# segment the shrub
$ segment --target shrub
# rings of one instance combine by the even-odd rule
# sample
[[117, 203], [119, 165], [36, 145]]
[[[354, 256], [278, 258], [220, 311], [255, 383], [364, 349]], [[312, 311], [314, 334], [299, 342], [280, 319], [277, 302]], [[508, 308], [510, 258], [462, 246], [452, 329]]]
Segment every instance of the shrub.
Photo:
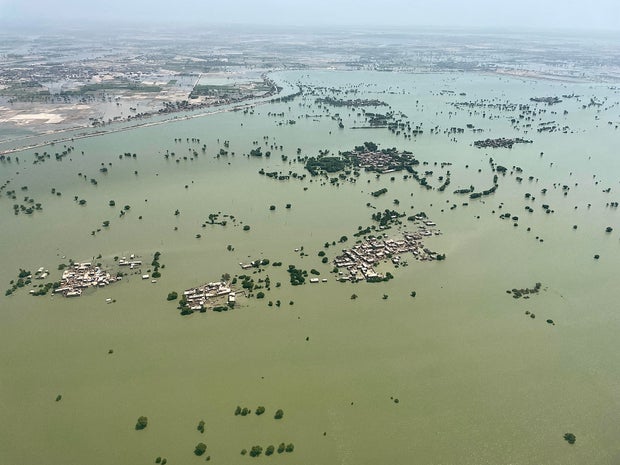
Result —
[[194, 454], [198, 456], [200, 456], [204, 454], [206, 450], [207, 447], [205, 443], [199, 442], [195, 447]]
[[563, 437], [568, 443], [572, 445], [573, 444], [576, 442], [576, 436], [572, 433], [565, 433]]
[[136, 424], [135, 427], [136, 430], [141, 430], [146, 428], [148, 423], [148, 421], [147, 417], [143, 416], [140, 416], [138, 419]]

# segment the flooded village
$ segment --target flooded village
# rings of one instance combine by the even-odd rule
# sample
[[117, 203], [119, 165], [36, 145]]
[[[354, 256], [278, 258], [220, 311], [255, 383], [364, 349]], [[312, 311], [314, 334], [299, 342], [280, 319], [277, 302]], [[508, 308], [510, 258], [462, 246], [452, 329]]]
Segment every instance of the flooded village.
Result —
[[[84, 98], [85, 112], [105, 112], [105, 125], [39, 137], [9, 133], [14, 123], [4, 122], [0, 153], [1, 283], [6, 286], [0, 313], [3, 420], [0, 437], [12, 438], [0, 450], [0, 463], [105, 464], [120, 462], [185, 464], [200, 461], [231, 465], [247, 465], [251, 451], [264, 447], [260, 460], [278, 461], [278, 443], [294, 443], [297, 463], [409, 463], [412, 457], [425, 464], [542, 463], [552, 465], [611, 464], [617, 454], [618, 416], [619, 361], [616, 274], [619, 252], [617, 131], [620, 124], [620, 88], [600, 79], [575, 82], [500, 75], [490, 63], [442, 60], [459, 53], [446, 51], [430, 36], [419, 42], [430, 45], [409, 65], [396, 36], [364, 39], [385, 47], [360, 47], [358, 35], [346, 50], [339, 41], [319, 66], [322, 50], [302, 38], [265, 49], [270, 39], [210, 54], [211, 37], [200, 39], [205, 53], [192, 50], [196, 42], [178, 42], [168, 55], [153, 49], [152, 66], [125, 83], [120, 75], [85, 88], [71, 83], [33, 85], [0, 89], [15, 102], [0, 119], [37, 114], [67, 93], [67, 107]], [[183, 108], [241, 95], [235, 90], [259, 79], [264, 69], [269, 64], [269, 78], [283, 91], [245, 108], [191, 113]], [[138, 129], [113, 117], [143, 119], [163, 106], [171, 109]], [[142, 53], [112, 73], [139, 72]], [[514, 43], [462, 37], [460, 46]], [[27, 84], [32, 67], [0, 77], [0, 86], [14, 75]], [[511, 298], [506, 289], [532, 294], [544, 282], [536, 298]], [[46, 90], [52, 93], [31, 103], [20, 97]], [[531, 101], [532, 96], [566, 95], [582, 97]], [[558, 73], [578, 75], [579, 66], [558, 66]], [[236, 405], [253, 409], [251, 415], [233, 415]], [[36, 124], [51, 129], [69, 127], [68, 122]], [[301, 47], [300, 60], [287, 59], [294, 47]], [[488, 56], [488, 49], [477, 48], [466, 56]], [[526, 66], [528, 56], [503, 63]], [[431, 72], [411, 74], [418, 62]], [[34, 429], [32, 418], [44, 418], [44, 426]], [[358, 49], [360, 59], [340, 59]], [[135, 430], [136, 418], [144, 418], [144, 428]], [[110, 438], [106, 447], [96, 448], [100, 438]], [[49, 73], [65, 73], [60, 64]]]
[[407, 264], [404, 254], [411, 254], [415, 260], [424, 261], [441, 260], [445, 259], [445, 255], [434, 252], [424, 246], [423, 239], [433, 235], [441, 235], [440, 231], [435, 229], [436, 223], [421, 216], [415, 216], [420, 223], [418, 231], [414, 232], [403, 232], [401, 238], [387, 238], [387, 234], [377, 237], [372, 236], [350, 248], [344, 250], [342, 254], [336, 257], [333, 262], [338, 269], [338, 280], [342, 282], [356, 282], [365, 280], [371, 282], [386, 280], [390, 278], [391, 273], [382, 274], [377, 272], [376, 267], [382, 263], [390, 262], [396, 267]]

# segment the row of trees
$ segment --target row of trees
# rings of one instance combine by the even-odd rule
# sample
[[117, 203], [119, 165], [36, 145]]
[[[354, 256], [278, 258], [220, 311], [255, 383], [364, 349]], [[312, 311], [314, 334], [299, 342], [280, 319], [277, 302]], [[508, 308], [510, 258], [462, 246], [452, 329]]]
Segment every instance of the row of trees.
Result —
[[[284, 452], [290, 453], [294, 451], [294, 444], [292, 443], [286, 444], [281, 442], [277, 449], [272, 445], [267, 446], [264, 450], [266, 456], [271, 456], [276, 451], [280, 454]], [[260, 456], [263, 452], [263, 447], [259, 445], [255, 445], [250, 449], [249, 454], [252, 457], [256, 457]], [[241, 454], [242, 455], [248, 454], [247, 449], [242, 449]]]

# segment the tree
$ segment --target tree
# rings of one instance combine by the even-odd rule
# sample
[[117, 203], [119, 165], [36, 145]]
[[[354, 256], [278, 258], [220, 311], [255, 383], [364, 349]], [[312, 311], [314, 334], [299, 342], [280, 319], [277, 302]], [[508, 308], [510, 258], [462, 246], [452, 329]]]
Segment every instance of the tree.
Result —
[[265, 408], [262, 406], [258, 406], [256, 410], [255, 414], [259, 416], [261, 415], [265, 412]]
[[148, 421], [147, 417], [143, 416], [140, 416], [138, 419], [136, 424], [135, 427], [136, 430], [141, 430], [146, 428], [148, 423]]
[[286, 445], [285, 451], [288, 453], [293, 452], [294, 448], [294, 445], [291, 443], [290, 443]]
[[269, 445], [266, 449], [265, 451], [265, 455], [267, 456], [271, 456], [274, 452], [275, 451], [275, 447], [273, 445]]
[[262, 454], [263, 449], [261, 446], [257, 445], [255, 446], [253, 446], [250, 451], [250, 456], [255, 457], [257, 457]]
[[197, 429], [199, 431], [202, 433], [204, 433], [204, 430], [205, 422], [201, 420], [198, 424]]
[[572, 433], [565, 433], [563, 437], [568, 443], [572, 445], [573, 444], [576, 442], [576, 436]]
[[277, 452], [279, 453], [283, 453], [285, 451], [286, 445], [284, 443], [280, 443], [280, 445], [278, 447]]
[[194, 454], [198, 456], [200, 456], [204, 454], [206, 450], [207, 447], [205, 443], [199, 442], [195, 447]]
[[282, 409], [278, 409], [275, 414], [274, 417], [275, 419], [279, 419], [283, 418], [284, 413]]
[[176, 300], [178, 297], [178, 293], [175, 291], [173, 291], [168, 294], [167, 299], [169, 301]]

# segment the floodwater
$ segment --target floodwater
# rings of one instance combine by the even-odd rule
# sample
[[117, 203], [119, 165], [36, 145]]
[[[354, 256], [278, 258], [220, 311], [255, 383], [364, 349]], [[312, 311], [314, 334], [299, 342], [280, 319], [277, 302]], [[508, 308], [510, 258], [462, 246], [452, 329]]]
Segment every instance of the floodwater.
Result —
[[[18, 153], [0, 165], [0, 183], [11, 180], [0, 199], [1, 283], [8, 289], [21, 268], [34, 271], [43, 265], [59, 280], [58, 263], [93, 260], [111, 264], [114, 256], [140, 255], [148, 265], [154, 252], [161, 251], [162, 277], [154, 284], [137, 275], [74, 299], [29, 296], [27, 287], [0, 299], [0, 407], [2, 412], [0, 464], [149, 464], [161, 455], [171, 464], [199, 463], [244, 464], [255, 460], [307, 464], [615, 464], [620, 460], [620, 367], [617, 268], [620, 248], [618, 210], [606, 204], [618, 201], [618, 91], [607, 84], [547, 82], [473, 74], [412, 74], [306, 71], [274, 74], [278, 80], [345, 89], [359, 84], [357, 94], [338, 94], [338, 98], [377, 98], [425, 130], [410, 140], [384, 129], [350, 129], [366, 125], [360, 109], [317, 107], [314, 96], [301, 96], [290, 102], [259, 105], [251, 112], [229, 112], [56, 144]], [[323, 249], [331, 260], [344, 245], [323, 246], [347, 234], [350, 245], [359, 226], [369, 226], [374, 207], [412, 213], [424, 210], [443, 232], [425, 242], [429, 248], [447, 254], [444, 262], [417, 262], [411, 256], [406, 267], [381, 266], [396, 277], [385, 284], [339, 283], [317, 253]], [[333, 185], [323, 178], [277, 181], [258, 174], [258, 170], [306, 173], [295, 152], [315, 157], [319, 150], [343, 151], [367, 141], [412, 152], [434, 172], [428, 183], [436, 187], [449, 169], [452, 182], [444, 192], [424, 189], [401, 173], [381, 175], [363, 171], [356, 182]], [[234, 311], [181, 316], [166, 294], [218, 279], [224, 273], [243, 274], [238, 264], [258, 258], [283, 262], [281, 269], [270, 265], [253, 279], [269, 276], [273, 284], [265, 299], [241, 299]], [[450, 102], [479, 101], [535, 105], [538, 113], [514, 129], [509, 121], [523, 112], [453, 107]], [[473, 185], [480, 191], [493, 185], [489, 156], [508, 169], [495, 194], [474, 201], [452, 191]], [[288, 265], [318, 270], [329, 282], [291, 287], [286, 271]], [[534, 141], [508, 149], [477, 149], [471, 144], [477, 139], [518, 136]], [[293, 442], [294, 452], [253, 459], [240, 450]], [[42, 204], [42, 211], [14, 216], [12, 207], [27, 195]], [[542, 291], [528, 299], [513, 299], [506, 289], [531, 287], [540, 282]], [[226, 226], [203, 225], [210, 212], [235, 215]], [[554, 105], [529, 102], [530, 97], [580, 95]], [[444, 135], [443, 130], [470, 123], [484, 132]], [[265, 415], [234, 416], [235, 407], [266, 407]], [[273, 154], [269, 158], [247, 157], [255, 142]], [[540, 124], [552, 121], [567, 131], [536, 132]], [[140, 415], [148, 416], [148, 428], [135, 432], [134, 424]], [[208, 444], [205, 456], [197, 458], [192, 452], [198, 441]], [[33, 152], [53, 154], [46, 162], [32, 165]], [[59, 163], [53, 157], [67, 145], [75, 149]], [[375, 199], [369, 193], [385, 186], [389, 193]], [[573, 446], [562, 438], [568, 431], [577, 437]], [[333, 114], [341, 116], [346, 129], [339, 130]], [[204, 435], [195, 430], [200, 419], [206, 421]], [[216, 156], [228, 139], [229, 155]], [[284, 419], [272, 419], [277, 408], [284, 409]], [[121, 218], [118, 213], [124, 204], [132, 208]], [[364, 109], [385, 114], [387, 106]], [[15, 188], [16, 201], [3, 195]], [[516, 220], [498, 218], [509, 211]], [[601, 106], [587, 106], [593, 97]], [[74, 197], [88, 201], [80, 207]]]

